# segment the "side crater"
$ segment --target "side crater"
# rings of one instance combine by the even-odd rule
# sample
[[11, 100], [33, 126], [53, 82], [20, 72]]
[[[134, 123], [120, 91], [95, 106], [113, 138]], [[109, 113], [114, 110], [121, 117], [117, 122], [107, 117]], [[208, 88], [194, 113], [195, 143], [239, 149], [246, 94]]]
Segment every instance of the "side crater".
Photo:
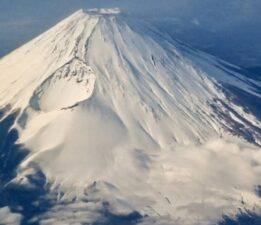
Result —
[[49, 112], [51, 111], [65, 109], [77, 106], [78, 103], [83, 101], [91, 97], [93, 93], [95, 84], [95, 76], [93, 70], [81, 60], [75, 58], [70, 61], [58, 69], [50, 76], [37, 87], [32, 96], [30, 100], [30, 106], [34, 109], [38, 111]]

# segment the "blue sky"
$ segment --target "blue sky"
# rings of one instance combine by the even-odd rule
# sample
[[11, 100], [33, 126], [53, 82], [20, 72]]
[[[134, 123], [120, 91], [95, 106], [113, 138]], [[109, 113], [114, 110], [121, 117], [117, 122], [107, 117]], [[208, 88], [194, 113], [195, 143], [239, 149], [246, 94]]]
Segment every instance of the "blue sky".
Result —
[[119, 7], [126, 13], [155, 21], [160, 28], [164, 28], [174, 37], [182, 40], [196, 47], [224, 58], [237, 64], [253, 66], [261, 64], [261, 45], [259, 40], [261, 39], [261, 0], [0, 0], [0, 57], [4, 55], [46, 30], [57, 22], [70, 14], [80, 8], [109, 7]]

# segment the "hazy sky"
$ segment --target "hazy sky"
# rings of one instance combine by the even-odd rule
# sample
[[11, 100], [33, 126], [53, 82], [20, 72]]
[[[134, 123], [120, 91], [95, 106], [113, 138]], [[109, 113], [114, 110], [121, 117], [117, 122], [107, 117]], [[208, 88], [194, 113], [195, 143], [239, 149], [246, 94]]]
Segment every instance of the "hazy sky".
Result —
[[[245, 52], [249, 53], [248, 61], [254, 65], [261, 63], [261, 46], [260, 42], [261, 34], [261, 0], [0, 0], [0, 57], [44, 31], [63, 18], [80, 8], [109, 7], [117, 7], [121, 8], [123, 12], [142, 17], [159, 21], [160, 27], [164, 27], [176, 37], [204, 50], [209, 46], [212, 48], [224, 51], [229, 47], [228, 52], [236, 52], [235, 48], [239, 48], [239, 53], [245, 57]], [[236, 57], [232, 56], [232, 61]], [[214, 50], [210, 53], [215, 53]]]

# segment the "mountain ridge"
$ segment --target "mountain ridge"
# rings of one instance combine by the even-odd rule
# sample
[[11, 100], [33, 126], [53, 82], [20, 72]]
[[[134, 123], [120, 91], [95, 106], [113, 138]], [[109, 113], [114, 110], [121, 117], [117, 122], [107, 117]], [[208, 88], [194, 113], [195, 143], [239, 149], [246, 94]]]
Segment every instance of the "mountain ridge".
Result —
[[[0, 105], [12, 105], [13, 109], [21, 109], [12, 127], [18, 130], [18, 143], [29, 149], [29, 153], [17, 167], [16, 176], [7, 184], [30, 189], [33, 183], [29, 177], [44, 174], [47, 183], [51, 188], [50, 195], [57, 199], [52, 209], [41, 217], [43, 221], [48, 218], [66, 222], [66, 215], [60, 216], [59, 207], [65, 207], [66, 212], [71, 215], [74, 204], [85, 205], [89, 211], [93, 203], [99, 212], [104, 202], [109, 202], [110, 212], [118, 215], [131, 213], [137, 211], [140, 215], [167, 220], [166, 224], [180, 220], [180, 224], [193, 224], [198, 217], [202, 221], [216, 222], [222, 216], [221, 211], [234, 216], [240, 207], [251, 210], [255, 207], [258, 213], [261, 206], [255, 190], [260, 174], [260, 150], [260, 122], [256, 116], [245, 110], [243, 106], [232, 101], [223, 89], [228, 84], [259, 98], [255, 82], [228, 68], [228, 64], [208, 55], [179, 44], [163, 34], [158, 34], [154, 28], [109, 10], [87, 13], [79, 11], [0, 61]], [[243, 175], [248, 178], [248, 182], [243, 182], [239, 177]], [[68, 208], [60, 204], [68, 201]], [[241, 205], [242, 195], [244, 199], [244, 206]]]

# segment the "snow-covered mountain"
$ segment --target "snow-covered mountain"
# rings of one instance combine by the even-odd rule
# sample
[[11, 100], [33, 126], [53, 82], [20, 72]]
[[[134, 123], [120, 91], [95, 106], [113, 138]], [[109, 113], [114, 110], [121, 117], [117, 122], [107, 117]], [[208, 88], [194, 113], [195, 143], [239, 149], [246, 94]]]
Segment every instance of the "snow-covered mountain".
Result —
[[[261, 93], [260, 82], [246, 77], [239, 68], [189, 47], [172, 39], [144, 22], [121, 15], [118, 9], [104, 9], [85, 12], [81, 10], [75, 13], [45, 33], [0, 60], [0, 105], [4, 108], [0, 126], [9, 125], [8, 129], [3, 128], [1, 132], [3, 143], [0, 147], [1, 159], [0, 180], [3, 186], [0, 190], [4, 197], [0, 201], [0, 206], [9, 207], [12, 212], [21, 215], [23, 223], [64, 224], [88, 223], [95, 224], [205, 224], [216, 223], [221, 220], [223, 215], [235, 216], [240, 210], [261, 213], [261, 203], [257, 192], [261, 174], [261, 127], [259, 110]], [[41, 193], [33, 197], [20, 197], [19, 193]], [[16, 142], [11, 147], [8, 142]]]

